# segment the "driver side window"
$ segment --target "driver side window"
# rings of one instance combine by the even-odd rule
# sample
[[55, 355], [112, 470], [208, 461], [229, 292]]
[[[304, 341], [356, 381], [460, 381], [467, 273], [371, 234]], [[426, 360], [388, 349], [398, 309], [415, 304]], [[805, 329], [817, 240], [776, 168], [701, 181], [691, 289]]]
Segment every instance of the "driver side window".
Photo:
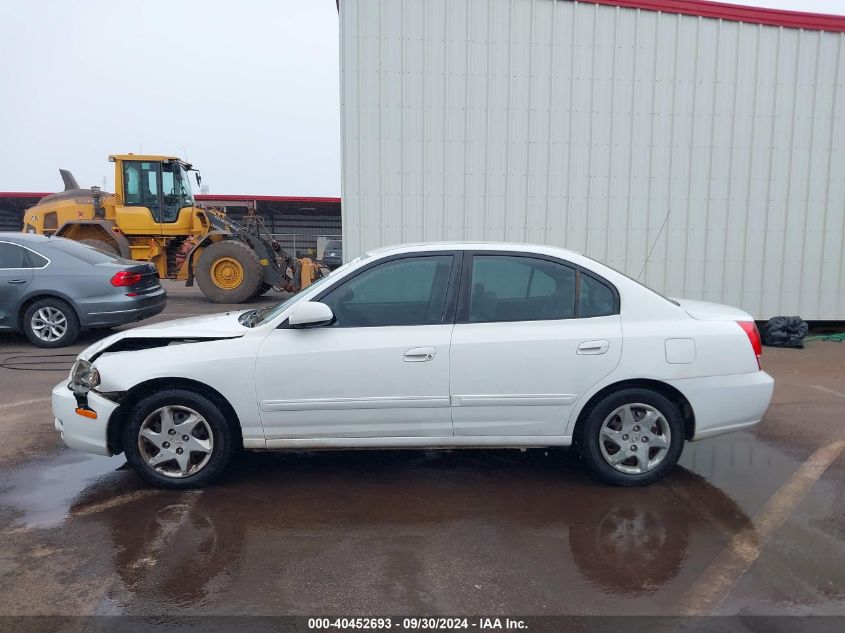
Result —
[[329, 292], [320, 300], [331, 308], [335, 316], [334, 327], [367, 327], [409, 325], [427, 325], [443, 323], [446, 299], [453, 262], [453, 255], [432, 255], [396, 259], [379, 264], [363, 272]]

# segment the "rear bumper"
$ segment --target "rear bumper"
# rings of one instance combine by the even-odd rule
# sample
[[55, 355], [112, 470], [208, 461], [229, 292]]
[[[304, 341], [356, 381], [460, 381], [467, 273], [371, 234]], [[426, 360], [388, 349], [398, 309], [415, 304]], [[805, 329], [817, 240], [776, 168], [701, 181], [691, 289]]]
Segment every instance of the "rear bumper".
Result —
[[75, 412], [77, 405], [74, 395], [67, 387], [67, 379], [54, 387], [52, 394], [52, 407], [55, 429], [59, 431], [64, 442], [69, 448], [92, 453], [109, 456], [112, 454], [108, 447], [107, 436], [108, 420], [118, 405], [94, 392], [88, 393], [88, 407], [96, 412], [98, 418], [94, 419], [81, 416]]
[[676, 388], [690, 401], [695, 417], [695, 432], [692, 440], [698, 440], [751, 427], [759, 423], [769, 406], [773, 395], [774, 381], [768, 374], [762, 371], [756, 372], [688, 379], [672, 380], [665, 381]]
[[126, 324], [154, 316], [162, 312], [166, 306], [167, 300], [167, 293], [162, 287], [152, 293], [135, 297], [122, 296], [113, 300], [92, 302], [92, 303], [78, 305], [81, 326], [85, 328], [100, 327], [108, 327]]

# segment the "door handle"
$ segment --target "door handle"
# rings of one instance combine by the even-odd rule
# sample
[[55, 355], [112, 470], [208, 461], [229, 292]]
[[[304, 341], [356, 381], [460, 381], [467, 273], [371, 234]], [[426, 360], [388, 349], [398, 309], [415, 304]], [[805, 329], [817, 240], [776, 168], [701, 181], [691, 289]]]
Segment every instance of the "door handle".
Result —
[[8, 280], [8, 283], [11, 284], [24, 284], [28, 281], [24, 279], [15, 279], [13, 280]]
[[577, 348], [576, 353], [580, 355], [597, 355], [606, 353], [609, 348], [609, 341], [601, 339], [603, 340], [591, 340], [580, 343]]
[[406, 362], [424, 362], [433, 360], [436, 354], [436, 347], [417, 347], [415, 348], [410, 348], [404, 352], [403, 359]]

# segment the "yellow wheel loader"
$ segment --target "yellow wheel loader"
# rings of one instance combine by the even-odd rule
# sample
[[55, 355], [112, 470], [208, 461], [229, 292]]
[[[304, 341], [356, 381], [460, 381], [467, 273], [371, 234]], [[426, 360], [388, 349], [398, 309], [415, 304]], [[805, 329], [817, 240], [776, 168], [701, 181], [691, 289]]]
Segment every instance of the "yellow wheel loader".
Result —
[[75, 240], [127, 258], [154, 263], [161, 278], [184, 280], [191, 287], [195, 279], [203, 293], [215, 303], [239, 303], [265, 293], [274, 287], [281, 290], [301, 289], [303, 280], [293, 279], [290, 271], [302, 269], [266, 230], [260, 217], [252, 212], [243, 223], [233, 222], [223, 211], [202, 208], [195, 203], [188, 177], [189, 171], [195, 171], [198, 185], [201, 177], [191, 165], [172, 156], [130, 154], [109, 156], [115, 167], [115, 194], [105, 192], [96, 187], [81, 189], [70, 171], [60, 170], [65, 187], [64, 191], [47, 196], [25, 212], [23, 231], [58, 236]]

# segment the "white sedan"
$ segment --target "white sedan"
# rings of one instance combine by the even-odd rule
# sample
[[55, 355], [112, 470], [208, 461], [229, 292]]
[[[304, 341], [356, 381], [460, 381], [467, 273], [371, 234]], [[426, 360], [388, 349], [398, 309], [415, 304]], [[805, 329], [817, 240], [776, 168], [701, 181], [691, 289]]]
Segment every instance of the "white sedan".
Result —
[[68, 447], [105, 455], [125, 453], [128, 463], [149, 483], [174, 489], [201, 486], [220, 476], [237, 449], [437, 448], [574, 446], [600, 478], [615, 485], [646, 485], [666, 475], [679, 459], [684, 443], [757, 425], [768, 408], [774, 380], [760, 368], [760, 339], [752, 317], [736, 308], [703, 302], [667, 299], [618, 272], [577, 253], [552, 247], [483, 243], [444, 243], [384, 248], [359, 257], [288, 300], [273, 307], [184, 319], [132, 329], [103, 339], [80, 354], [68, 378], [52, 390], [55, 424]]

